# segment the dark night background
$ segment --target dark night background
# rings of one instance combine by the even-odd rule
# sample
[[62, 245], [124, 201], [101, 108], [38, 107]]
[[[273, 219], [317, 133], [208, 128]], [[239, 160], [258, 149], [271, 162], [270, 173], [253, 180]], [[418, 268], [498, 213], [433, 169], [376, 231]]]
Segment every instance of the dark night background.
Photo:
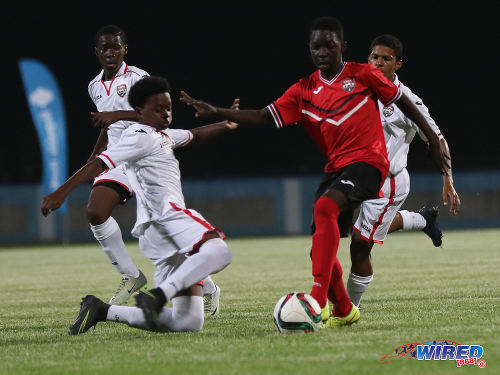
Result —
[[[94, 33], [102, 25], [115, 23], [127, 32], [129, 52], [125, 59], [128, 64], [142, 68], [152, 75], [167, 76], [173, 85], [174, 119], [172, 127], [190, 128], [208, 122], [194, 119], [193, 110], [178, 101], [178, 91], [184, 89], [193, 96], [218, 105], [229, 105], [234, 97], [241, 98], [241, 108], [262, 108], [278, 97], [294, 82], [314, 71], [307, 48], [308, 28], [314, 17], [334, 14], [343, 24], [348, 48], [344, 60], [366, 62], [369, 44], [378, 34], [389, 33], [398, 36], [404, 44], [404, 65], [399, 74], [400, 79], [422, 98], [451, 146], [454, 170], [500, 169], [500, 134], [496, 111], [497, 106], [499, 41], [498, 11], [486, 2], [467, 3], [461, 7], [452, 2], [314, 2], [223, 3], [161, 2], [103, 2], [55, 7], [49, 3], [39, 4], [36, 9], [30, 6], [4, 8], [2, 70], [8, 88], [3, 90], [4, 120], [1, 141], [2, 156], [8, 160], [0, 170], [0, 183], [38, 183], [41, 177], [40, 151], [35, 130], [30, 117], [17, 64], [19, 58], [36, 58], [47, 64], [58, 80], [64, 99], [69, 136], [70, 175], [87, 160], [99, 132], [91, 127], [89, 111], [95, 110], [87, 92], [87, 84], [101, 69], [93, 52]], [[322, 172], [324, 158], [301, 127], [278, 130], [270, 126], [259, 130], [239, 130], [208, 145], [178, 151], [183, 177], [269, 176], [317, 174]], [[409, 158], [409, 171], [437, 171], [425, 157], [423, 143], [416, 137]]]

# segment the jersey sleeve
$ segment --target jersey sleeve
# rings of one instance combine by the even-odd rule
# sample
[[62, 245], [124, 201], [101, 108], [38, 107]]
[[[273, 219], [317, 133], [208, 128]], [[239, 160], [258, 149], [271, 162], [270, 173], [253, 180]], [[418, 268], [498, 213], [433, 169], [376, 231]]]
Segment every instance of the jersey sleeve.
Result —
[[371, 89], [372, 92], [376, 95], [377, 99], [381, 102], [386, 106], [393, 104], [395, 101], [399, 100], [402, 95], [401, 89], [383, 75], [381, 71], [370, 64], [364, 64], [363, 69], [361, 69], [358, 79], [364, 84]]
[[187, 145], [193, 138], [193, 134], [191, 131], [182, 129], [168, 129], [167, 132], [168, 136], [172, 141], [174, 145], [173, 148], [183, 147]]
[[123, 131], [119, 141], [114, 145], [97, 156], [111, 169], [112, 169], [125, 162], [134, 161], [139, 159], [147, 155], [151, 148], [151, 137], [145, 130], [129, 128], [127, 130]]
[[[403, 89], [404, 94], [408, 96], [418, 109], [424, 117], [432, 129], [437, 135], [440, 140], [444, 138], [441, 131], [432, 117], [431, 117], [428, 109], [423, 102], [421, 98], [420, 98], [415, 94], [408, 88], [405, 85]], [[427, 138], [420, 128], [416, 124], [412, 124], [416, 129], [419, 136], [424, 142], [427, 142]]]
[[270, 112], [277, 127], [279, 128], [299, 122], [301, 119], [301, 91], [299, 81], [293, 85], [279, 98], [269, 105], [267, 107]]

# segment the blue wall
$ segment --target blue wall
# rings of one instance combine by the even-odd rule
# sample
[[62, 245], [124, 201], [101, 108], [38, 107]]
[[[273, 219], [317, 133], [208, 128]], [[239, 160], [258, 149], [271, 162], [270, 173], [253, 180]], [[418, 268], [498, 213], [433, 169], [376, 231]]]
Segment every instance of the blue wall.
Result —
[[[222, 228], [228, 236], [245, 236], [299, 234], [309, 234], [314, 194], [321, 176], [308, 176], [304, 177], [197, 180], [183, 180], [183, 189], [188, 207], [199, 211], [214, 225]], [[85, 216], [85, 208], [91, 184], [78, 187], [70, 196], [67, 216], [63, 217], [56, 212], [47, 218], [42, 217], [39, 209], [41, 198], [40, 187], [32, 185], [0, 186], [0, 245], [28, 243], [71, 242], [94, 241]], [[428, 202], [440, 207], [440, 224], [443, 229], [491, 227], [500, 227], [500, 171], [461, 171], [454, 174], [455, 186], [462, 199], [462, 209], [459, 215], [453, 215], [443, 206], [441, 197], [442, 179], [437, 173], [411, 174], [411, 192], [403, 208], [410, 210], [417, 210]], [[135, 199], [125, 205], [118, 207], [113, 214], [121, 226], [125, 239], [132, 239], [130, 231], [135, 220]]]

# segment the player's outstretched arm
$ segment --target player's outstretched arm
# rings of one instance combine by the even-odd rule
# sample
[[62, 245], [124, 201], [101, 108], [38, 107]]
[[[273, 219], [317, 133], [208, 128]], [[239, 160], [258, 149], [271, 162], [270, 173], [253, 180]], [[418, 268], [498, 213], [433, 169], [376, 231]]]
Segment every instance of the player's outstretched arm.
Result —
[[62, 205], [64, 201], [71, 191], [81, 184], [99, 175], [104, 170], [108, 168], [98, 157], [85, 165], [74, 174], [62, 185], [55, 191], [45, 196], [41, 206], [41, 211], [44, 216], [46, 216]]
[[440, 170], [443, 175], [446, 175], [448, 170], [450, 169], [450, 162], [451, 158], [441, 146], [439, 139], [437, 135], [430, 126], [425, 118], [412, 101], [404, 93], [397, 102], [398, 106], [404, 114], [414, 122], [415, 122], [425, 135], [429, 143], [428, 155]]
[[[443, 188], [442, 193], [443, 203], [446, 207], [450, 201], [450, 213], [458, 214], [461, 204], [460, 198], [454, 187], [454, 183], [452, 173], [451, 158], [449, 161], [449, 167], [446, 171], [447, 173], [443, 175]], [[451, 155], [448, 144], [443, 137], [440, 141], [441, 147], [447, 155]]]
[[[193, 145], [209, 141], [209, 140], [228, 130], [234, 130], [238, 128], [238, 123], [233, 122], [225, 120], [221, 122], [195, 128], [191, 130], [193, 136], [193, 140], [188, 145]], [[239, 98], [235, 98], [231, 107], [230, 108], [234, 110], [239, 110]]]
[[99, 127], [105, 129], [115, 122], [123, 120], [129, 121], [133, 121], [138, 122], [137, 113], [133, 110], [116, 110], [118, 111], [95, 112], [91, 112], [92, 122], [93, 127], [97, 128]]
[[216, 107], [210, 104], [193, 98], [183, 91], [181, 91], [181, 96], [180, 101], [185, 103], [186, 105], [191, 106], [196, 110], [195, 117], [212, 117], [224, 119], [236, 123], [252, 125], [264, 125], [272, 123], [272, 117], [267, 108], [263, 108], [259, 110], [238, 110], [227, 108]]

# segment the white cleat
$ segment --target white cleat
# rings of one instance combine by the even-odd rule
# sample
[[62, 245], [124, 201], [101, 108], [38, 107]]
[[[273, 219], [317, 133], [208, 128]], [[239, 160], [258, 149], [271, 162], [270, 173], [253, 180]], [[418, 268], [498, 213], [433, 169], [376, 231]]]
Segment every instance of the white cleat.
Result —
[[143, 290], [147, 290], [147, 280], [144, 274], [143, 274], [141, 270], [138, 278], [122, 278], [118, 287], [115, 293], [109, 301], [109, 305], [121, 305], [126, 304], [129, 298], [136, 292]]
[[210, 294], [207, 294], [203, 296], [204, 302], [204, 316], [206, 317], [215, 316], [219, 314], [219, 303], [221, 290], [218, 285], [216, 285], [216, 289], [214, 293]]

